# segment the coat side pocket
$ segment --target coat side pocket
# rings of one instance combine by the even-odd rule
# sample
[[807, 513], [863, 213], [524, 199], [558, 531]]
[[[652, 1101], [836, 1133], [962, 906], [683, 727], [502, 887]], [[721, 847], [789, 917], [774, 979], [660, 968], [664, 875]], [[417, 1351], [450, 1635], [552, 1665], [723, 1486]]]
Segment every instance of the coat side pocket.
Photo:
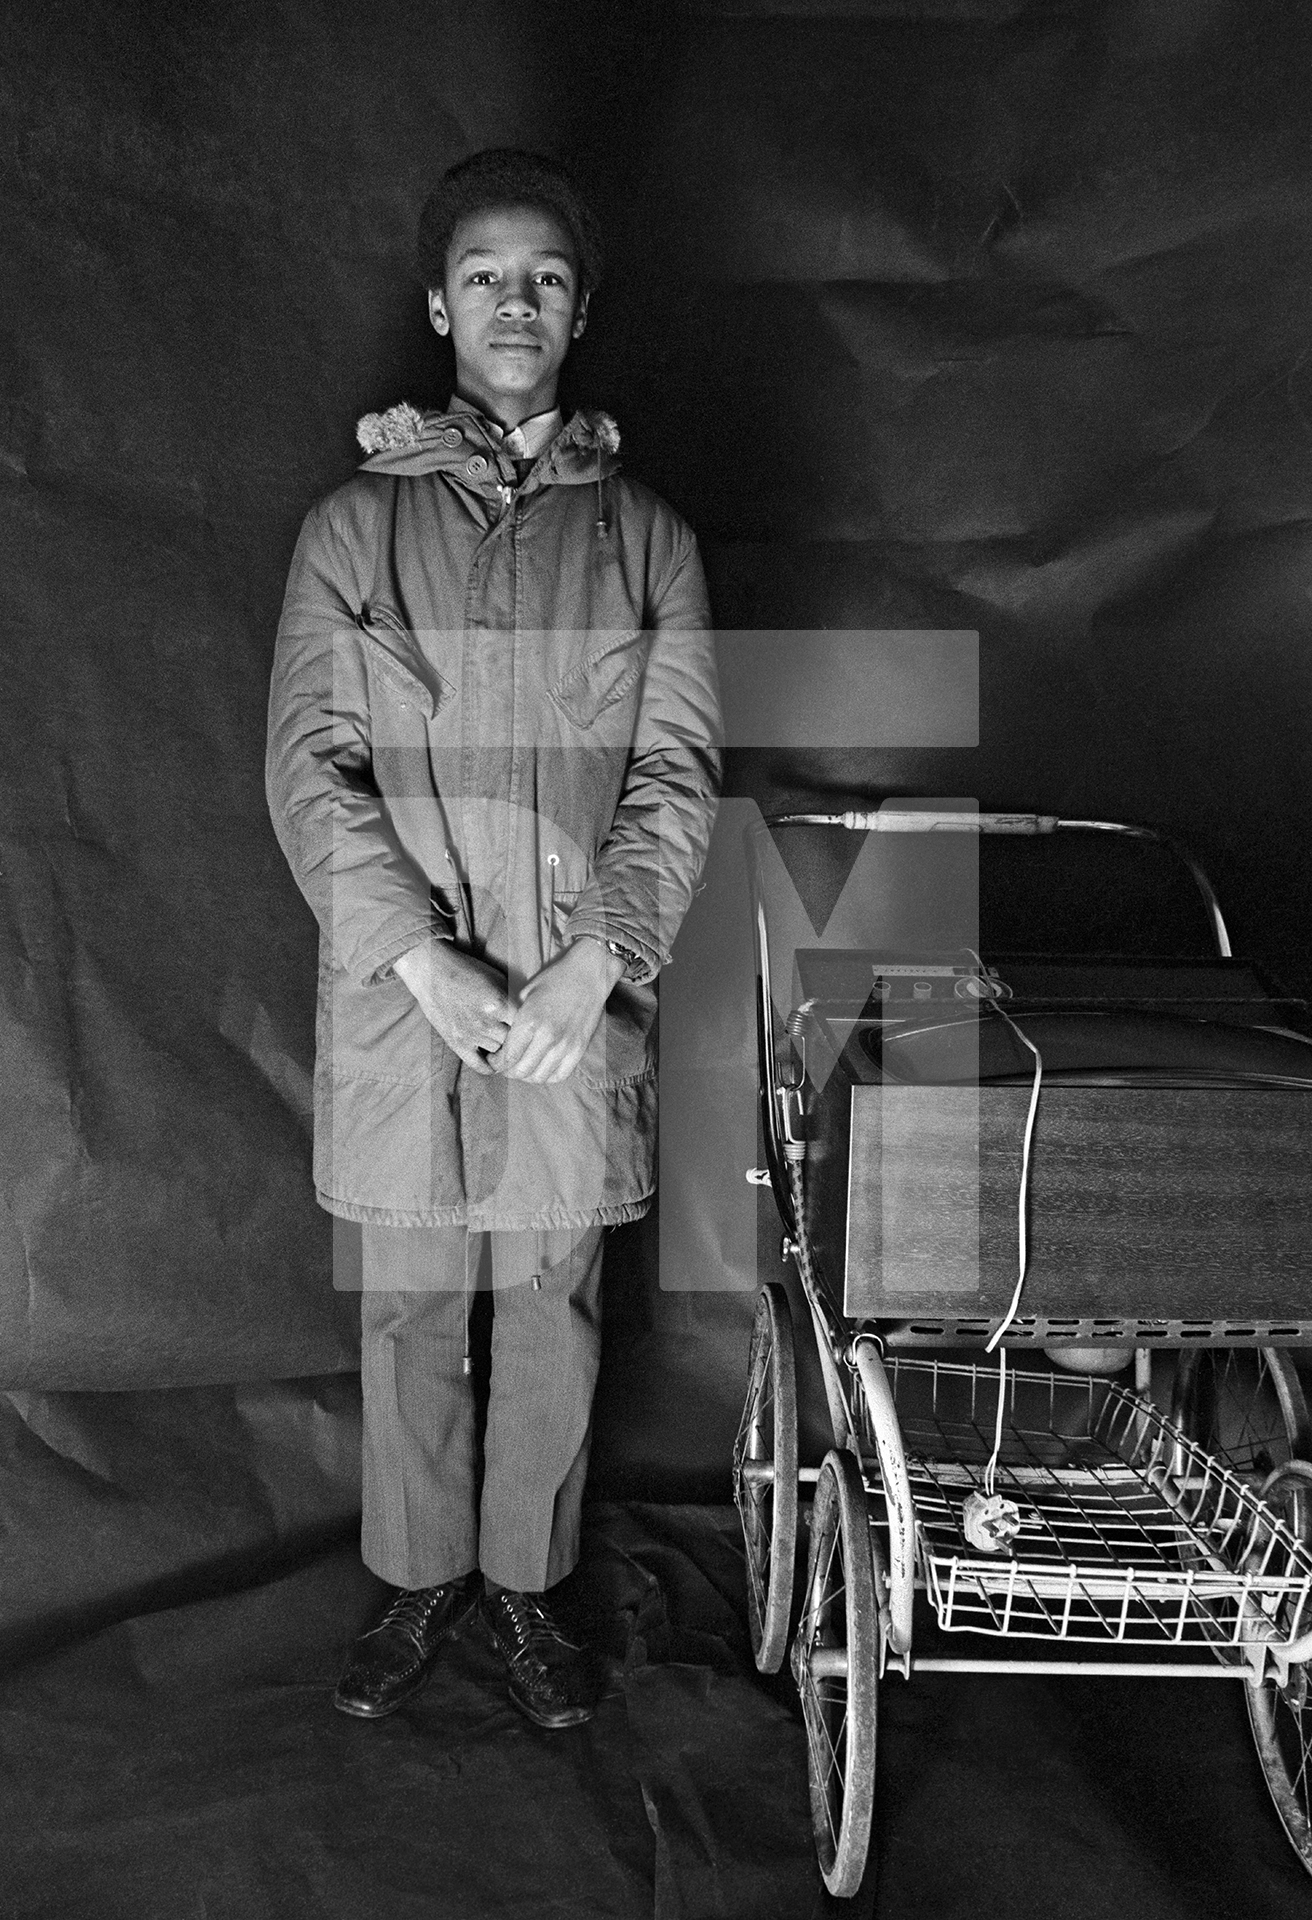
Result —
[[412, 657], [417, 650], [413, 635], [391, 611], [378, 605], [365, 605], [357, 619], [367, 660], [376, 670], [381, 681], [403, 709], [416, 709], [427, 721], [434, 719], [456, 690], [426, 659], [422, 663], [422, 673], [402, 655], [402, 650]]
[[591, 727], [600, 713], [624, 698], [639, 682], [646, 666], [650, 635], [642, 629], [598, 636], [600, 643], [550, 689], [551, 698], [574, 724], [581, 728]]

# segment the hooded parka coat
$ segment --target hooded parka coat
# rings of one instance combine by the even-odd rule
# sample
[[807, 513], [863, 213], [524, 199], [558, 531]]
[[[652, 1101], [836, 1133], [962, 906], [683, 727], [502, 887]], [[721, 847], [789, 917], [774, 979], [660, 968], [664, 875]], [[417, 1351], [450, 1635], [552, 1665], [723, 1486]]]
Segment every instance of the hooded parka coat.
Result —
[[[718, 697], [704, 577], [691, 529], [651, 491], [619, 473], [615, 425], [603, 414], [577, 412], [521, 480], [486, 422], [473, 410], [424, 415], [405, 405], [361, 422], [364, 467], [307, 515], [290, 570], [271, 680], [266, 777], [274, 831], [320, 927], [314, 1114], [314, 1179], [320, 1204], [342, 1217], [392, 1224], [535, 1229], [626, 1221], [647, 1211], [654, 1186], [656, 996], [653, 985], [698, 882], [713, 822], [720, 770]], [[505, 971], [511, 996], [571, 940], [588, 935], [616, 941], [634, 955], [575, 1074], [555, 1086], [471, 1073], [432, 1028], [392, 964], [421, 940], [444, 937]]]

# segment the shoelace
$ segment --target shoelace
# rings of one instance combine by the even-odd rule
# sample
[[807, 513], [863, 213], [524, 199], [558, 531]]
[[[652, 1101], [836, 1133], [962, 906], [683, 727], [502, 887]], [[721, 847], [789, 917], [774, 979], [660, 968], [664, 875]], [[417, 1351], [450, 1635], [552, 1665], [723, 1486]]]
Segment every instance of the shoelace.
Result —
[[524, 1652], [533, 1650], [535, 1643], [544, 1639], [577, 1650], [548, 1612], [534, 1596], [527, 1594], [512, 1595], [504, 1593], [499, 1596], [501, 1617], [509, 1622], [518, 1650]]
[[397, 1596], [373, 1631], [377, 1632], [389, 1627], [399, 1627], [420, 1647], [433, 1612], [441, 1606], [449, 1590], [440, 1587], [435, 1589], [403, 1590]]

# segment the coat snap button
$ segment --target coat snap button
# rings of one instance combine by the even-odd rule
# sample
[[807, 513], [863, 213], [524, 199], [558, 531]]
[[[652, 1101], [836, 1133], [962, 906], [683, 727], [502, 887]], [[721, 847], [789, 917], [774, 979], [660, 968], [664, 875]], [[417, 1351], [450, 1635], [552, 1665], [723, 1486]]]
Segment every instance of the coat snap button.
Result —
[[480, 475], [487, 470], [488, 462], [486, 458], [478, 453], [469, 458], [466, 464], [466, 471], [475, 476]]
[[463, 435], [457, 427], [448, 427], [442, 434], [443, 443], [449, 447], [457, 447], [463, 443]]

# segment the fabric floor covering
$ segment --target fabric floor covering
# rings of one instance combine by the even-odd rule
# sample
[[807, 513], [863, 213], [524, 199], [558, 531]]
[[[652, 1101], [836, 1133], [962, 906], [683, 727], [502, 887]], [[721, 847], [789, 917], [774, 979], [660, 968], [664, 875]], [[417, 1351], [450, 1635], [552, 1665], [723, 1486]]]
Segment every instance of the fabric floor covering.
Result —
[[658, 1920], [766, 1920], [831, 1914], [1089, 1920], [1305, 1915], [1311, 1890], [1266, 1801], [1237, 1687], [1181, 1683], [925, 1677], [881, 1689], [877, 1880], [850, 1903], [831, 1902], [820, 1887], [810, 1846], [803, 1733], [790, 1680], [756, 1676], [744, 1633], [741, 1542], [731, 1507], [591, 1505], [584, 1559], [562, 1602], [610, 1666], [606, 1697], [592, 1726], [552, 1736], [525, 1723], [507, 1703], [497, 1661], [477, 1628], [446, 1652], [427, 1691], [382, 1724], [357, 1723], [331, 1711], [328, 1698], [346, 1640], [379, 1596], [349, 1539], [248, 1589], [136, 1616], [15, 1667], [0, 1688], [6, 1834], [0, 1900], [4, 1916], [108, 1920], [299, 1920], [300, 1915], [478, 1920], [483, 1916], [656, 1916]]

